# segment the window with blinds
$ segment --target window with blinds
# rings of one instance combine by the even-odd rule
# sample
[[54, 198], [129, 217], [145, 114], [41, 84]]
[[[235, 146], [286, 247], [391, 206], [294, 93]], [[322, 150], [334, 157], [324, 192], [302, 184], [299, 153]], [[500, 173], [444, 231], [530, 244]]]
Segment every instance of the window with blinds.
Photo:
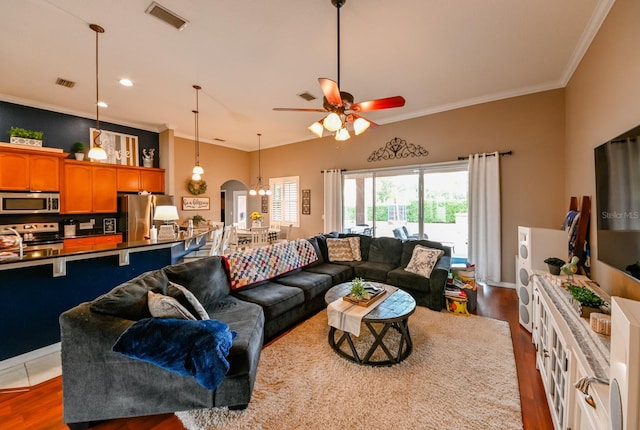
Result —
[[270, 178], [270, 187], [272, 191], [271, 200], [271, 207], [270, 220], [273, 222], [278, 222], [287, 224], [291, 224], [295, 227], [299, 227], [299, 176], [278, 178]]

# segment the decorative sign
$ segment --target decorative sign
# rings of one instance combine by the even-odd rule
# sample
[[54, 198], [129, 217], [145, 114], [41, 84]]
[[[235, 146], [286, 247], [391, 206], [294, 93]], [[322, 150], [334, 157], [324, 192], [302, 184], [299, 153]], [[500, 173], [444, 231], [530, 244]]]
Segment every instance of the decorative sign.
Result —
[[311, 214], [310, 207], [310, 189], [305, 189], [303, 190], [302, 191], [302, 207], [301, 211], [303, 215], [309, 215]]
[[267, 197], [266, 195], [261, 197], [261, 213], [268, 213], [269, 201], [268, 195]]
[[407, 144], [406, 140], [396, 137], [385, 144], [385, 146], [376, 150], [368, 157], [367, 161], [372, 162], [393, 159], [399, 159], [411, 157], [423, 157], [428, 156], [429, 151], [423, 148], [422, 146], [413, 144]]
[[[101, 147], [106, 151], [107, 159], [103, 163], [133, 166], [139, 166], [138, 141], [138, 137], [109, 131], [101, 130], [99, 139]], [[94, 140], [98, 133], [98, 129], [90, 128], [89, 145], [89, 149], [95, 146]]]
[[182, 210], [210, 210], [209, 197], [182, 197]]
[[116, 218], [104, 218], [103, 221], [103, 233], [106, 234], [112, 234], [116, 233]]

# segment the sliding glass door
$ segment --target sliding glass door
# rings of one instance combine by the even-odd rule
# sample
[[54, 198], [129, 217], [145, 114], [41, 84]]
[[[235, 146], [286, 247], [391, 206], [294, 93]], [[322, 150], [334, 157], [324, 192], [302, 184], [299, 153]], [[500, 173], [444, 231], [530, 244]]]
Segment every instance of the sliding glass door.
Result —
[[377, 237], [422, 238], [438, 241], [453, 247], [456, 256], [466, 256], [467, 246], [467, 204], [468, 178], [466, 162], [456, 162], [401, 168], [347, 172], [343, 173], [343, 224], [346, 232], [364, 233]]

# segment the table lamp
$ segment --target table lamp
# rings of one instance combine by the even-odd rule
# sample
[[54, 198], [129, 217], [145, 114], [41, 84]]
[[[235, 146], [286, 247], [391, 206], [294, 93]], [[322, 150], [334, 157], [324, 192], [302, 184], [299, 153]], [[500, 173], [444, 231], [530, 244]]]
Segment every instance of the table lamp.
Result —
[[165, 222], [160, 227], [158, 236], [158, 240], [175, 239], [175, 233], [173, 224], [170, 224], [171, 221], [174, 221], [179, 219], [178, 211], [176, 206], [168, 205], [160, 205], [156, 207], [154, 215], [154, 220]]

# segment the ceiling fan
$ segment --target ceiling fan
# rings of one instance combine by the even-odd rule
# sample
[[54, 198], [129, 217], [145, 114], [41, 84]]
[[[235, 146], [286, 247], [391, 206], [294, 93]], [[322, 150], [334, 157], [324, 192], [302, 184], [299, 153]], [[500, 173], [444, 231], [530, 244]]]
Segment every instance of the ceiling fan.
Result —
[[325, 129], [335, 133], [335, 140], [346, 140], [350, 138], [349, 127], [358, 135], [371, 126], [378, 125], [363, 117], [358, 113], [400, 107], [405, 105], [405, 99], [400, 96], [389, 97], [356, 103], [352, 94], [340, 90], [340, 8], [345, 4], [347, 0], [330, 0], [337, 10], [337, 62], [338, 68], [337, 82], [327, 78], [319, 78], [318, 82], [324, 95], [323, 100], [323, 109], [287, 108], [276, 108], [272, 110], [281, 111], [320, 112], [329, 112], [326, 117], [309, 126], [309, 130], [319, 137], [322, 137]]

